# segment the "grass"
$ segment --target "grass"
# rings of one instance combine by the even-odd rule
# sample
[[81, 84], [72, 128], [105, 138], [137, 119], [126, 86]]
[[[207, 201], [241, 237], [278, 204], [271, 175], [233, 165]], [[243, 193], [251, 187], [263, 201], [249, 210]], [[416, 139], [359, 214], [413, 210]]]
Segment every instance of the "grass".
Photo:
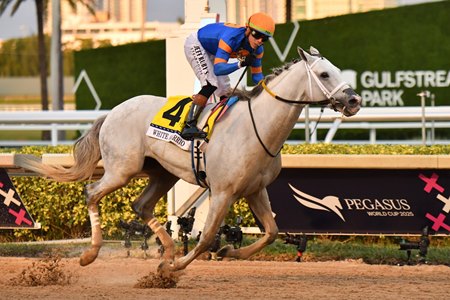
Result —
[[[352, 238], [344, 241], [345, 237], [336, 237], [332, 239], [325, 236], [319, 236], [315, 237], [308, 237], [307, 247], [303, 255], [302, 259], [306, 261], [325, 261], [356, 260], [360, 260], [370, 264], [399, 264], [407, 262], [407, 251], [401, 250], [396, 240], [401, 241], [398, 238], [380, 239], [376, 242], [374, 237], [363, 237], [356, 240]], [[426, 258], [427, 263], [432, 264], [437, 264], [450, 265], [450, 246], [448, 237], [443, 240], [438, 237], [436, 242], [432, 237]], [[265, 257], [272, 257], [272, 259], [286, 260], [286, 256], [292, 261], [296, 256], [296, 246], [291, 244], [286, 244], [279, 238], [276, 242], [262, 250], [261, 253], [255, 255], [255, 259], [262, 259]], [[411, 250], [411, 262], [418, 262], [420, 259], [419, 250]], [[412, 241], [418, 241], [418, 239], [411, 238]]]
[[[360, 260], [369, 264], [407, 264], [407, 252], [399, 249], [399, 245], [392, 239], [374, 241], [374, 238], [367, 238], [363, 241], [354, 239], [344, 240], [342, 238], [334, 239], [324, 236], [308, 237], [306, 250], [303, 254], [302, 261], [325, 261]], [[0, 256], [29, 257], [43, 257], [51, 253], [57, 253], [63, 257], [79, 257], [82, 251], [89, 248], [89, 242], [76, 243], [64, 243], [53, 242], [49, 243], [0, 243]], [[274, 243], [266, 247], [261, 251], [250, 258], [251, 260], [276, 261], [295, 261], [297, 257], [297, 245], [287, 244], [281, 239], [277, 239]], [[450, 266], [450, 240], [446, 237], [432, 237], [426, 258], [427, 264]], [[116, 252], [125, 254], [127, 250], [140, 251], [141, 240], [133, 240], [131, 248], [126, 249], [121, 241], [106, 241], [101, 252]], [[419, 250], [412, 250], [410, 263], [418, 263], [420, 259]], [[257, 239], [253, 236], [244, 236], [242, 246], [249, 245]], [[183, 251], [183, 243], [176, 241], [177, 256], [181, 256]], [[150, 238], [149, 247], [154, 249], [159, 246]], [[196, 241], [190, 239], [189, 251], [195, 246]]]
[[81, 254], [83, 249], [88, 247], [87, 243], [60, 244], [54, 243], [56, 244], [26, 243], [2, 243], [0, 246], [0, 256], [9, 257], [43, 257], [47, 255], [45, 254], [56, 252], [61, 255], [65, 257], [75, 257]]

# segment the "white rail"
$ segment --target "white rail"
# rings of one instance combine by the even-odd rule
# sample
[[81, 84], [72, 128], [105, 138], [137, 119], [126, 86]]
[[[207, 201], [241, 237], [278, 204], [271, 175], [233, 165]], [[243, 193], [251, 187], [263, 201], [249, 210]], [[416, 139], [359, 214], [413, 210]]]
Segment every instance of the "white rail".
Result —
[[101, 116], [107, 114], [110, 110], [77, 110], [73, 111], [10, 111], [6, 112], [4, 111], [0, 111], [0, 124], [46, 124], [57, 123], [61, 124], [76, 123], [91, 123]]
[[61, 144], [72, 144], [74, 141], [69, 140], [62, 141], [58, 139], [58, 132], [68, 130], [81, 130], [83, 131], [89, 129], [97, 118], [108, 113], [110, 110], [77, 110], [73, 111], [0, 111], [0, 131], [45, 131], [47, 130], [51, 132], [51, 141], [32, 141], [16, 140], [10, 141], [0, 140], [0, 146], [13, 146], [36, 145], [51, 145], [55, 146]]
[[[450, 143], [448, 140], [435, 141], [434, 136], [434, 129], [439, 128], [450, 128], [450, 106], [432, 106], [423, 108], [420, 106], [415, 107], [363, 107], [355, 116], [347, 117], [326, 108], [322, 114], [320, 108], [309, 108], [309, 130], [313, 133], [311, 137], [311, 143], [317, 142], [317, 129], [328, 129], [324, 142], [328, 143], [332, 142], [335, 135], [338, 129], [365, 129], [369, 130], [369, 139], [365, 141], [341, 141], [344, 143], [363, 143], [378, 144], [388, 143], [419, 144], [424, 142], [426, 137], [422, 136], [421, 140], [413, 140], [381, 141], [376, 139], [376, 129], [422, 129], [422, 135], [428, 130], [430, 143]], [[294, 128], [295, 129], [305, 129], [305, 114], [302, 114]], [[290, 143], [295, 143], [299, 141], [287, 141]]]
[[[362, 107], [360, 111], [355, 116], [349, 117], [342, 117], [343, 122], [383, 122], [396, 121], [400, 122], [417, 121], [422, 121], [422, 107], [418, 106], [412, 106], [408, 107]], [[426, 121], [450, 121], [450, 106], [430, 106], [424, 108], [424, 116]], [[320, 119], [323, 122], [333, 122], [336, 118], [341, 118], [340, 114], [329, 109], [325, 109]], [[314, 108], [309, 108], [309, 117], [310, 121], [318, 121], [321, 109], [313, 107]], [[299, 122], [304, 122], [304, 113], [299, 117]]]
[[[376, 138], [376, 129], [388, 129], [425, 128], [431, 131], [437, 128], [450, 128], [450, 106], [438, 106], [434, 107], [426, 107], [424, 111], [419, 107], [374, 107], [362, 108], [358, 114], [352, 117], [345, 117], [326, 108], [321, 115], [319, 108], [309, 108], [309, 115], [310, 133], [315, 127], [318, 120], [317, 130], [328, 129], [324, 142], [332, 142], [336, 132], [340, 129], [365, 129], [369, 131], [369, 137], [367, 141], [340, 141], [347, 143], [385, 143]], [[72, 140], [58, 140], [58, 131], [71, 130], [87, 130], [98, 117], [107, 114], [109, 110], [78, 110], [73, 111], [0, 111], [0, 136], [2, 131], [38, 131], [47, 130], [51, 131], [51, 141], [36, 141], [18, 140], [12, 141], [0, 140], [0, 146], [47, 145], [72, 144]], [[302, 114], [294, 128], [299, 129], [305, 129], [305, 114]], [[406, 144], [412, 144], [421, 143], [421, 140], [397, 141]], [[316, 129], [311, 136], [311, 143], [318, 142]], [[289, 141], [289, 143], [297, 143], [301, 141]], [[440, 141], [440, 143], [448, 143], [448, 141]]]

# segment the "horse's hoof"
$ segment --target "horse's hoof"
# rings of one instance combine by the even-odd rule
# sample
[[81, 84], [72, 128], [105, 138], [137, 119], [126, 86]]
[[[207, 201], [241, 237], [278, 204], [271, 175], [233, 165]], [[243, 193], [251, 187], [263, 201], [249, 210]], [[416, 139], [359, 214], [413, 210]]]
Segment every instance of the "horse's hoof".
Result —
[[162, 261], [158, 267], [157, 272], [160, 276], [166, 278], [170, 278], [172, 273], [175, 271], [172, 263], [166, 260], [164, 261]]
[[229, 245], [226, 245], [217, 251], [217, 257], [222, 257], [220, 258], [227, 257], [232, 257], [232, 253], [234, 250], [233, 246]]
[[88, 250], [84, 251], [80, 258], [80, 265], [82, 266], [86, 266], [92, 263], [97, 258], [99, 250], [99, 248], [91, 248]]

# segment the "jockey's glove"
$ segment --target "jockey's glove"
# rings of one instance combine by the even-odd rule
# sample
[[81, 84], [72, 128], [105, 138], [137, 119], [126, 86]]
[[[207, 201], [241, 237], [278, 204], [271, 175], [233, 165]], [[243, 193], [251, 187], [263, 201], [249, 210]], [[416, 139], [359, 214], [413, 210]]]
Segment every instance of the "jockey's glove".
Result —
[[248, 55], [243, 57], [242, 60], [240, 60], [238, 64], [239, 64], [239, 68], [245, 67], [247, 66], [251, 66], [256, 58], [254, 54], [250, 54]]

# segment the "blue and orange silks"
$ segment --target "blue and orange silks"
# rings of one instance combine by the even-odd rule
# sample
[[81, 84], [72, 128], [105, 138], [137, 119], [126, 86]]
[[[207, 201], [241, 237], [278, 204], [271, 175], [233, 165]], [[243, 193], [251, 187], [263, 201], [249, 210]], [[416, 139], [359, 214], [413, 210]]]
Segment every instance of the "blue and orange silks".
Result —
[[227, 63], [230, 58], [236, 58], [249, 55], [250, 53], [254, 54], [256, 58], [251, 66], [252, 80], [256, 84], [263, 79], [262, 66], [261, 60], [264, 54], [264, 47], [262, 45], [255, 49], [252, 49], [245, 35], [246, 27], [228, 23], [213, 23], [202, 27], [198, 32], [198, 39], [206, 51], [215, 56], [214, 65], [214, 72], [216, 76], [227, 75], [235, 71], [239, 68], [238, 63], [231, 64]]

